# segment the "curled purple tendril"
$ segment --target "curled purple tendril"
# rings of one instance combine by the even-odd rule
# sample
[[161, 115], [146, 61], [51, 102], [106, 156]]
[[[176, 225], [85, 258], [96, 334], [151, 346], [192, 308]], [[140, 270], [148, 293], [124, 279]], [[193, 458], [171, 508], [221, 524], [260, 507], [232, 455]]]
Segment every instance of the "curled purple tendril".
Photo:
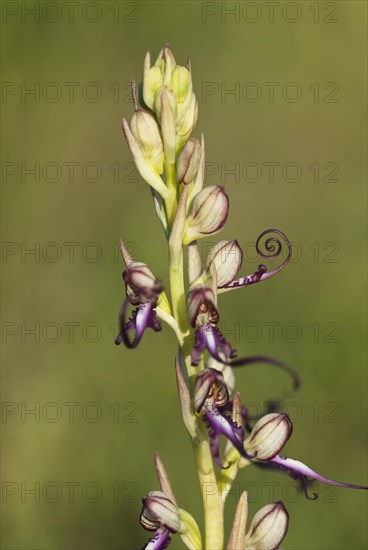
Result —
[[290, 397], [293, 393], [299, 389], [301, 385], [301, 379], [296, 370], [282, 362], [269, 356], [258, 355], [260, 356], [251, 356], [232, 360], [227, 363], [232, 367], [236, 367], [247, 366], [258, 363], [265, 363], [270, 364], [286, 372], [292, 378], [293, 384], [292, 388], [292, 392], [284, 392], [286, 396]]
[[[280, 266], [270, 271], [262, 264], [259, 265], [257, 270], [252, 274], [238, 279], [222, 287], [227, 289], [237, 288], [262, 281], [271, 278], [284, 269], [289, 262], [292, 256], [292, 247], [290, 242], [284, 233], [277, 229], [271, 228], [262, 232], [257, 239], [256, 244], [256, 251], [261, 258], [271, 261], [278, 257], [281, 253], [283, 248], [282, 240], [286, 245], [288, 252], [287, 256]], [[267, 235], [271, 235], [275, 234], [281, 237], [282, 241], [274, 236], [268, 237], [263, 244], [264, 248], [266, 252], [261, 249], [260, 241]]]

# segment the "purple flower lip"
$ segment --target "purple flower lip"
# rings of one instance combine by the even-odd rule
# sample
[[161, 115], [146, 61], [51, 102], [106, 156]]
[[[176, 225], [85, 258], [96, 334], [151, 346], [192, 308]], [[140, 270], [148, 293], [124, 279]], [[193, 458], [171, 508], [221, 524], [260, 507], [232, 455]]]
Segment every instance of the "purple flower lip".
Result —
[[203, 418], [209, 432], [211, 453], [215, 461], [219, 466], [221, 468], [228, 468], [231, 464], [224, 466], [219, 457], [219, 446], [220, 436], [223, 435], [229, 440], [243, 457], [250, 460], [256, 457], [256, 454], [248, 454], [244, 448], [244, 433], [243, 428], [239, 426], [227, 416], [222, 414], [213, 403], [212, 406], [206, 404], [203, 409], [204, 414]]
[[[122, 274], [126, 289], [126, 298], [121, 308], [119, 318], [120, 331], [114, 342], [118, 345], [123, 342], [130, 349], [137, 347], [141, 339], [146, 328], [152, 328], [155, 332], [160, 331], [162, 327], [156, 315], [155, 309], [159, 295], [163, 289], [161, 281], [155, 278], [151, 271], [145, 263], [128, 260], [126, 269]], [[127, 312], [129, 304], [135, 307], [129, 320], [126, 322]]]
[[168, 530], [163, 527], [159, 527], [156, 531], [155, 535], [150, 540], [141, 550], [165, 550], [169, 545], [171, 541], [171, 538]]
[[227, 340], [226, 340], [217, 327], [208, 323], [204, 326], [198, 326], [195, 335], [195, 341], [191, 355], [191, 362], [193, 366], [197, 366], [201, 360], [201, 356], [204, 350], [207, 349], [213, 358], [222, 363], [228, 363], [232, 358], [236, 356], [236, 352]]
[[146, 328], [151, 328], [156, 332], [161, 331], [162, 327], [154, 309], [156, 304], [151, 301], [149, 301], [136, 307], [133, 311], [131, 318], [126, 322], [126, 314], [130, 301], [127, 296], [122, 306], [119, 317], [120, 331], [115, 341], [118, 346], [122, 341], [130, 349], [136, 348], [141, 339]]

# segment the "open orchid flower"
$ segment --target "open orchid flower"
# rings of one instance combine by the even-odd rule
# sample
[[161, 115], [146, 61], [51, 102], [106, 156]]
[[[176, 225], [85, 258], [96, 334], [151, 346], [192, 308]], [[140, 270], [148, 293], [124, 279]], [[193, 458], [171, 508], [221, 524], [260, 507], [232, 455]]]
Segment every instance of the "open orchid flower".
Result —
[[[132, 260], [124, 245], [121, 240], [120, 246], [126, 266], [126, 270], [122, 274], [126, 289], [126, 298], [121, 308], [119, 319], [120, 331], [115, 341], [118, 346], [122, 341], [129, 348], [135, 348], [139, 343], [146, 328], [151, 328], [155, 331], [161, 331], [161, 324], [156, 315], [155, 310], [159, 296], [163, 289], [161, 282], [155, 278], [151, 271], [146, 264]], [[131, 304], [134, 308], [130, 320], [126, 320], [128, 308]]]
[[199, 363], [203, 352], [206, 348], [210, 353], [212, 357], [221, 362], [227, 362], [236, 355], [235, 351], [216, 326], [219, 320], [219, 315], [215, 300], [214, 292], [210, 286], [205, 284], [195, 286], [188, 292], [188, 303], [187, 301], [189, 319], [191, 326], [196, 328], [195, 337], [195, 342], [192, 351], [191, 359], [192, 365], [197, 366]]
[[[279, 239], [271, 234], [277, 234], [287, 246], [287, 256], [280, 266], [268, 272], [265, 265], [261, 264], [259, 265], [257, 270], [251, 275], [244, 276], [238, 279], [226, 283], [220, 288], [220, 292], [237, 288], [260, 282], [268, 279], [274, 276], [286, 267], [292, 256], [292, 247], [290, 242], [287, 238], [284, 233], [277, 229], [270, 228], [262, 232], [257, 239], [256, 244], [256, 250], [260, 257], [269, 261], [272, 261], [279, 257], [283, 248], [283, 244]], [[261, 240], [267, 235], [269, 235], [264, 243], [265, 253], [261, 248]]]
[[335, 481], [319, 474], [301, 462], [287, 457], [280, 456], [279, 453], [282, 449], [292, 434], [292, 424], [287, 414], [283, 413], [271, 413], [263, 417], [255, 424], [249, 437], [245, 440], [244, 445], [248, 453], [254, 452], [256, 455], [255, 459], [256, 463], [265, 462], [272, 467], [289, 472], [290, 476], [299, 482], [307, 498], [314, 500], [318, 497], [315, 492], [311, 498], [307, 491], [311, 479], [319, 481], [334, 486], [359, 489], [368, 489], [365, 486]]
[[170, 533], [177, 533], [180, 529], [181, 523], [177, 506], [161, 491], [151, 491], [147, 496], [142, 499], [143, 506], [140, 518], [140, 523], [146, 530], [155, 531], [155, 535], [144, 548], [146, 550], [164, 550], [171, 542]]
[[248, 454], [244, 447], [244, 432], [242, 427], [237, 424], [227, 415], [223, 411], [226, 407], [229, 401], [229, 395], [222, 372], [211, 368], [207, 368], [200, 372], [195, 381], [194, 396], [194, 407], [197, 413], [203, 412], [203, 419], [208, 429], [210, 440], [210, 448], [215, 461], [222, 469], [223, 467], [219, 454], [219, 444], [220, 436], [224, 435], [233, 445], [244, 458], [249, 459], [253, 458], [256, 454]]

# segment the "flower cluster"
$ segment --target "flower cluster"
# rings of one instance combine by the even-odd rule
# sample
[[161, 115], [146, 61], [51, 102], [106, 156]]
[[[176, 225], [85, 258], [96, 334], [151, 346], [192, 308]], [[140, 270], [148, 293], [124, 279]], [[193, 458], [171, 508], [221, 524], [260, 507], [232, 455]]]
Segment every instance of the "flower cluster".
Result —
[[[129, 348], [137, 347], [147, 327], [160, 332], [162, 320], [173, 329], [179, 341], [179, 353], [176, 362], [176, 372], [182, 415], [194, 448], [202, 491], [204, 482], [215, 482], [219, 490], [209, 498], [203, 497], [205, 524], [205, 549], [220, 550], [224, 544], [223, 505], [238, 471], [250, 465], [284, 471], [297, 481], [307, 498], [318, 498], [308, 492], [313, 479], [340, 487], [367, 488], [363, 486], [334, 481], [319, 474], [300, 461], [280, 455], [293, 430], [289, 417], [276, 409], [265, 412], [253, 425], [247, 407], [235, 389], [234, 369], [257, 363], [268, 363], [285, 371], [292, 377], [294, 390], [299, 387], [299, 375], [283, 362], [267, 356], [237, 357], [237, 353], [220, 331], [218, 298], [220, 294], [270, 279], [284, 269], [291, 259], [291, 245], [284, 233], [277, 229], [265, 229], [256, 240], [256, 249], [261, 261], [256, 271], [248, 275], [239, 276], [243, 261], [242, 249], [236, 240], [220, 240], [210, 251], [205, 259], [201, 258], [197, 240], [218, 233], [225, 225], [229, 211], [229, 199], [224, 188], [218, 185], [204, 186], [204, 137], [199, 140], [191, 136], [197, 120], [198, 106], [193, 90], [191, 64], [185, 67], [177, 65], [170, 47], [166, 44], [152, 67], [148, 53], [144, 65], [143, 83], [137, 87], [132, 82], [132, 92], [135, 111], [130, 122], [123, 121], [124, 134], [139, 173], [150, 186], [156, 212], [166, 235], [169, 252], [170, 301], [160, 280], [155, 277], [147, 265], [132, 258], [121, 240], [120, 248], [125, 265], [123, 276], [126, 294], [120, 313], [120, 330], [115, 344], [123, 342]], [[179, 508], [160, 457], [156, 453], [155, 462], [161, 490], [152, 491], [144, 498], [140, 521], [144, 528], [155, 533], [145, 548], [150, 550], [166, 548], [173, 534], [179, 534], [188, 548], [196, 550], [203, 548], [201, 533], [196, 521], [186, 510]], [[269, 550], [277, 548], [285, 537], [288, 527], [288, 514], [282, 502], [271, 503], [259, 510], [247, 530], [248, 507], [245, 493], [238, 504], [227, 548]], [[184, 275], [184, 250], [188, 253], [188, 285]], [[269, 271], [263, 263], [281, 259], [275, 267]], [[219, 456], [221, 435], [226, 441], [223, 456]], [[219, 474], [215, 472], [214, 463], [219, 466]]]

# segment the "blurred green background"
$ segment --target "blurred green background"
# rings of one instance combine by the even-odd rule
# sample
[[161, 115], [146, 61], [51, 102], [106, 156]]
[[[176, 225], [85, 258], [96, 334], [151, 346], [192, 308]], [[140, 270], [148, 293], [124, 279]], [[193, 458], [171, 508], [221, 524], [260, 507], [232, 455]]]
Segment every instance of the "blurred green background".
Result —
[[[366, 414], [365, 219], [366, 137], [365, 88], [366, 2], [280, 2], [271, 16], [267, 2], [78, 2], [72, 9], [68, 2], [2, 2], [2, 132], [3, 264], [2, 338], [3, 344], [2, 390], [3, 394], [2, 547], [7, 550], [138, 549], [150, 537], [138, 524], [141, 497], [157, 487], [152, 453], [159, 449], [180, 503], [202, 522], [200, 499], [191, 448], [181, 421], [172, 366], [177, 345], [168, 327], [159, 336], [148, 331], [136, 352], [114, 345], [117, 315], [123, 297], [122, 268], [115, 242], [124, 237], [137, 258], [149, 264], [155, 274], [166, 281], [167, 255], [163, 234], [155, 216], [147, 185], [133, 172], [120, 127], [121, 118], [132, 113], [128, 91], [130, 78], [140, 79], [146, 50], [155, 57], [163, 43], [169, 42], [179, 63], [192, 59], [195, 90], [199, 101], [199, 117], [194, 136], [205, 133], [209, 184], [226, 184], [231, 206], [229, 220], [219, 238], [236, 238], [247, 249], [243, 273], [254, 271], [254, 242], [264, 228], [279, 227], [295, 244], [294, 262], [274, 280], [220, 297], [222, 327], [240, 354], [271, 354], [296, 367], [304, 380], [301, 392], [290, 400], [289, 411], [296, 424], [285, 452], [332, 478], [358, 483], [366, 482]], [[311, 503], [296, 493], [289, 477], [243, 469], [227, 506], [227, 534], [237, 494], [249, 487], [251, 515], [270, 500], [284, 499], [290, 514], [290, 529], [283, 548], [300, 550], [366, 549], [366, 493], [319, 487], [320, 500]], [[267, 366], [237, 372], [238, 389], [254, 411], [263, 400], [280, 395], [288, 380]], [[269, 162], [276, 162], [274, 182], [268, 173]], [[171, 548], [184, 548], [177, 537]], [[276, 323], [272, 339], [268, 323]]]

